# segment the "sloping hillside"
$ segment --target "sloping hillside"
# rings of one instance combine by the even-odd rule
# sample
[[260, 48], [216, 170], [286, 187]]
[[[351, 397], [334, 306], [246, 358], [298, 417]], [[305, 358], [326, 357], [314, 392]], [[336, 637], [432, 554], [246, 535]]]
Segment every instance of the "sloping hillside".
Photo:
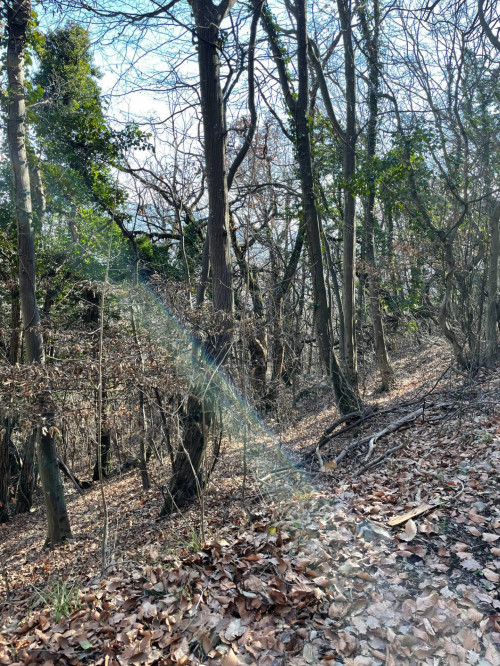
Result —
[[[157, 518], [162, 495], [159, 485], [145, 495], [134, 472], [106, 483], [114, 563], [100, 576], [100, 501], [97, 487], [71, 499], [71, 514], [77, 517], [74, 541], [55, 551], [43, 551], [44, 528], [41, 507], [2, 529], [2, 632], [0, 638], [1, 664], [294, 664], [500, 664], [500, 420], [499, 416], [500, 380], [498, 374], [484, 371], [472, 378], [456, 375], [447, 364], [447, 348], [430, 345], [421, 351], [417, 373], [408, 373], [409, 358], [397, 365], [399, 390], [387, 395], [365, 395], [373, 410], [365, 413], [361, 423], [345, 421], [332, 430], [337, 413], [328, 407], [329, 395], [316, 389], [298, 406], [304, 414], [283, 434], [281, 445], [292, 464], [261, 475], [250, 467], [243, 504], [241, 488], [241, 444], [228, 446], [208, 493], [205, 509], [205, 543], [200, 537], [200, 507], [166, 520]], [[272, 492], [286, 483], [291, 490], [285, 498]], [[398, 421], [403, 424], [390, 433], [371, 439]], [[344, 450], [347, 454], [333, 465]]]

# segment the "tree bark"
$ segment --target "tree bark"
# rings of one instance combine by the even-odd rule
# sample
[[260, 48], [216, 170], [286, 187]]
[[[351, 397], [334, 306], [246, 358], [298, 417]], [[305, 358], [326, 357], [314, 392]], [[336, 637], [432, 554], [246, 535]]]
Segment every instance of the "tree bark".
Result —
[[40, 234], [44, 228], [46, 220], [46, 199], [45, 190], [42, 177], [40, 162], [40, 160], [35, 158], [35, 162], [31, 170], [31, 173], [33, 177], [34, 211], [34, 227], [37, 234]]
[[[204, 141], [205, 167], [208, 196], [208, 219], [207, 238], [209, 261], [212, 278], [212, 298], [214, 310], [230, 314], [234, 311], [230, 245], [228, 186], [226, 163], [226, 150], [227, 134], [225, 104], [220, 81], [220, 24], [237, 0], [222, 0], [217, 6], [210, 0], [189, 0], [195, 20], [195, 31], [197, 39], [199, 80]], [[210, 428], [213, 401], [208, 398], [204, 387], [196, 383], [187, 402], [182, 445], [175, 456], [168, 497], [165, 501], [162, 511], [164, 515], [194, 498], [203, 490], [204, 477], [201, 466], [207, 444], [206, 436]], [[231, 337], [228, 319], [222, 319], [220, 329], [204, 344], [203, 355], [217, 367], [223, 363], [230, 349]], [[197, 296], [197, 303], [202, 303], [208, 271], [208, 261]]]
[[28, 435], [24, 441], [23, 454], [20, 473], [16, 493], [16, 503], [15, 510], [16, 514], [20, 514], [29, 512], [33, 504], [33, 493], [35, 482], [35, 473], [34, 466], [36, 442], [38, 437], [37, 428], [34, 428]]
[[357, 386], [358, 379], [357, 372], [356, 337], [355, 324], [355, 277], [356, 255], [356, 234], [355, 213], [356, 203], [355, 196], [352, 191], [352, 182], [355, 172], [356, 122], [356, 78], [352, 32], [352, 18], [349, 0], [337, 0], [344, 47], [344, 60], [346, 93], [346, 120], [345, 139], [343, 143], [344, 212], [343, 243], [343, 297], [345, 358], [350, 381], [353, 387]]
[[379, 49], [380, 10], [378, 0], [373, 0], [373, 29], [370, 30], [364, 5], [358, 9], [368, 58], [369, 76], [369, 96], [368, 100], [369, 112], [366, 141], [367, 160], [368, 164], [367, 185], [368, 194], [366, 198], [364, 234], [365, 260], [366, 260], [370, 312], [373, 326], [375, 350], [378, 365], [381, 376], [381, 388], [386, 391], [390, 389], [394, 381], [394, 373], [389, 360], [386, 345], [383, 323], [378, 274], [376, 261], [374, 237], [375, 219], [375, 201], [376, 189], [374, 169], [374, 161], [376, 154], [378, 111], [378, 100], [380, 76]]
[[255, 331], [249, 336], [248, 345], [250, 356], [252, 385], [255, 396], [259, 398], [264, 394], [266, 380], [268, 347], [267, 334], [265, 326], [265, 311], [262, 293], [256, 272], [249, 264], [246, 258], [244, 249], [240, 245], [237, 238], [233, 220], [231, 220], [230, 232], [233, 249], [244, 283], [248, 283], [249, 291], [252, 300], [255, 325]]
[[[7, 135], [13, 178], [14, 205], [18, 234], [18, 263], [20, 304], [25, 341], [26, 358], [28, 363], [44, 364], [43, 343], [35, 286], [35, 244], [28, 164], [26, 146], [24, 82], [24, 55], [28, 25], [31, 18], [31, 0], [14, 0], [7, 6], [7, 24], [8, 34], [7, 57], [8, 103]], [[40, 473], [46, 508], [48, 528], [47, 543], [53, 546], [71, 537], [71, 533], [57, 460], [52, 425], [52, 414], [48, 406], [50, 402], [46, 394], [39, 396], [43, 423], [36, 428], [39, 445], [38, 456]]]
[[9, 457], [8, 453], [9, 445], [9, 420], [7, 416], [0, 425], [0, 524], [9, 522]]
[[[107, 478], [111, 471], [111, 433], [107, 416], [107, 393], [105, 379], [103, 376], [102, 381], [102, 413], [100, 429], [100, 455], [101, 459], [100, 463], [102, 472], [102, 477]], [[100, 479], [99, 468], [99, 460], [97, 459], [94, 466], [93, 475], [93, 481], [99, 481]]]
[[183, 431], [181, 447], [176, 452], [172, 469], [172, 478], [169, 485], [169, 489], [160, 515], [168, 515], [188, 503], [201, 494], [204, 482], [202, 466], [203, 456], [206, 446], [206, 435], [211, 419], [211, 415], [205, 411], [208, 401], [197, 394], [193, 394], [188, 397], [183, 424]]
[[278, 44], [274, 26], [268, 14], [264, 14], [264, 28], [269, 36], [271, 48], [286, 102], [294, 119], [296, 130], [296, 144], [299, 167], [303, 206], [308, 245], [314, 297], [314, 316], [319, 345], [320, 357], [334, 389], [339, 409], [343, 415], [360, 409], [360, 398], [356, 391], [349, 383], [341, 370], [334, 351], [331, 318], [323, 269], [323, 258], [319, 219], [314, 188], [310, 133], [308, 70], [308, 49], [306, 5], [305, 0], [300, 0], [296, 3], [298, 92], [296, 100], [291, 92], [281, 51]]
[[441, 304], [439, 314], [439, 320], [443, 333], [452, 346], [457, 363], [466, 370], [468, 364], [461, 345], [455, 332], [449, 322], [449, 314], [451, 310], [454, 281], [455, 267], [455, 261], [453, 249], [453, 244], [455, 235], [450, 235], [443, 242], [444, 248], [445, 274], [445, 292]]
[[40, 320], [35, 291], [35, 244], [28, 163], [25, 137], [26, 133], [25, 124], [26, 115], [24, 93], [24, 52], [27, 28], [31, 15], [31, 0], [15, 0], [8, 6], [8, 43], [7, 54], [8, 100], [7, 134], [13, 178], [14, 205], [18, 235], [18, 262], [20, 301], [25, 341], [27, 363], [43, 363], [43, 344], [40, 328]]
[[196, 23], [200, 91], [204, 138], [205, 166], [209, 204], [208, 227], [210, 262], [212, 277], [212, 293], [214, 309], [231, 313], [233, 309], [233, 298], [230, 247], [228, 192], [225, 154], [227, 135], [224, 100], [220, 80], [220, 63], [219, 52], [220, 24], [229, 9], [229, 2], [223, 2], [219, 5], [214, 5], [211, 0], [190, 0]]
[[48, 402], [46, 396], [42, 396], [43, 406], [46, 410], [43, 416], [43, 425], [39, 426], [38, 465], [46, 509], [48, 530], [45, 546], [54, 547], [71, 537], [71, 530], [64, 495], [53, 432], [53, 409], [47, 409]]
[[208, 230], [204, 241], [202, 257], [202, 265], [200, 279], [197, 290], [196, 303], [197, 306], [201, 306], [205, 300], [205, 296], [208, 284], [210, 268], [210, 260], [209, 241]]
[[[143, 387], [138, 385], [139, 403], [139, 423], [141, 431], [139, 437], [140, 437], [139, 446], [139, 455], [140, 471], [143, 490], [150, 490], [150, 482], [147, 467], [146, 442], [147, 430], [147, 426], [144, 395], [144, 391]], [[132, 331], [134, 340], [142, 372], [144, 373], [144, 360], [136, 325], [134, 310], [134, 306], [132, 304], [130, 308]]]
[[500, 203], [497, 203], [493, 208], [490, 215], [490, 249], [488, 271], [488, 297], [486, 331], [486, 362], [489, 368], [495, 368], [500, 359], [499, 336], [499, 307], [498, 284], [498, 269], [500, 250], [499, 226], [500, 214]]
[[9, 362], [13, 365], [20, 363], [22, 347], [22, 339], [21, 316], [19, 292], [19, 284], [17, 283], [11, 290], [11, 330], [9, 352]]

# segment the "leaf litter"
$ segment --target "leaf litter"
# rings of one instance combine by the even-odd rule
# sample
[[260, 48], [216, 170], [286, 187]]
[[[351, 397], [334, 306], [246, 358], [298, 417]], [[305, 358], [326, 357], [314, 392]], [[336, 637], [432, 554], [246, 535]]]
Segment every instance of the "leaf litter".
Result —
[[[497, 374], [480, 374], [464, 393], [462, 407], [438, 422], [422, 418], [406, 431], [391, 433], [376, 444], [378, 452], [404, 444], [376, 468], [359, 473], [364, 454], [356, 452], [326, 475], [311, 463], [302, 476], [307, 480], [285, 499], [268, 495], [255, 478], [248, 488], [246, 512], [241, 505], [237, 447], [228, 451], [207, 498], [207, 524], [211, 535], [203, 545], [190, 540], [198, 509], [159, 523], [156, 517], [161, 500], [159, 490], [142, 495], [136, 478], [130, 474], [108, 483], [110, 510], [116, 525], [115, 561], [101, 578], [99, 573], [97, 528], [99, 510], [96, 490], [70, 500], [75, 523], [75, 541], [54, 552], [42, 551], [41, 509], [3, 529], [2, 561], [12, 597], [1, 605], [0, 664], [91, 664], [113, 666], [132, 664], [259, 664], [339, 664], [354, 665], [473, 664], [484, 666], [500, 664], [500, 462], [498, 401], [500, 384]], [[313, 412], [309, 404], [302, 419], [293, 424], [282, 439], [293, 460], [302, 460], [336, 415], [330, 408]], [[46, 584], [54, 574], [74, 581], [79, 603], [56, 623], [53, 610], [33, 594], [34, 586]], [[350, 441], [348, 436], [331, 442], [331, 457]], [[418, 389], [418, 373], [405, 385], [406, 395]], [[378, 400], [385, 406], [402, 398], [395, 392]], [[381, 430], [373, 421], [358, 436]]]

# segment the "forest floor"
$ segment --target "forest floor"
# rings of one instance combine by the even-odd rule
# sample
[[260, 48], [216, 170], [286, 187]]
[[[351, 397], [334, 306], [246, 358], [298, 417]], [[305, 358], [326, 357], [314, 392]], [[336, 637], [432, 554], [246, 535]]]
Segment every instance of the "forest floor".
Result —
[[[306, 393], [287, 428], [282, 425], [280, 448], [297, 469], [249, 473], [242, 502], [241, 444], [228, 445], [207, 493], [203, 537], [200, 533], [200, 506], [167, 519], [157, 518], [162, 501], [159, 476], [151, 491], [142, 492], [137, 471], [106, 482], [110, 519], [110, 544], [113, 561], [102, 576], [100, 546], [102, 511], [98, 486], [81, 495], [66, 487], [74, 540], [55, 551], [43, 550], [45, 527], [42, 506], [0, 528], [0, 664], [101, 664], [112, 666], [131, 664], [251, 664], [454, 665], [500, 666], [500, 375], [484, 370], [471, 379], [453, 372], [449, 350], [441, 341], [431, 340], [396, 359], [397, 389], [387, 394], [377, 394], [375, 378], [366, 385], [365, 401], [378, 409], [356, 428], [345, 422], [321, 441], [321, 467], [315, 450], [325, 430], [338, 418], [330, 393], [319, 386]], [[405, 417], [408, 423], [374, 441], [371, 455], [365, 446], [352, 444]], [[335, 466], [331, 461], [350, 445], [349, 453]]]

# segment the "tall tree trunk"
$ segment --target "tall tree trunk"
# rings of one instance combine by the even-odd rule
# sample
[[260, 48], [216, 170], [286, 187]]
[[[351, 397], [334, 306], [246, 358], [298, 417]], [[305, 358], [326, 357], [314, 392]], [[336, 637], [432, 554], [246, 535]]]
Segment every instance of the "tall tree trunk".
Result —
[[24, 63], [24, 51], [27, 27], [31, 16], [31, 0], [14, 0], [8, 7], [8, 37], [7, 60], [8, 88], [8, 107], [7, 134], [13, 178], [14, 204], [18, 235], [18, 260], [20, 303], [25, 337], [26, 359], [28, 363], [43, 363], [43, 344], [40, 328], [40, 320], [35, 291], [35, 248], [29, 174], [25, 138], [25, 134]]
[[346, 120], [345, 139], [343, 143], [344, 212], [343, 243], [343, 295], [345, 358], [350, 381], [353, 387], [357, 387], [357, 365], [355, 319], [355, 276], [356, 254], [356, 230], [355, 215], [356, 201], [352, 189], [352, 183], [355, 172], [356, 120], [356, 79], [352, 33], [352, 16], [350, 4], [350, 0], [337, 0], [344, 47], [344, 59], [346, 94]]
[[[194, 15], [197, 40], [199, 80], [204, 141], [205, 167], [208, 196], [208, 219], [207, 240], [212, 283], [212, 298], [214, 310], [229, 314], [233, 312], [234, 307], [230, 247], [228, 180], [226, 164], [226, 152], [227, 132], [225, 107], [220, 78], [221, 63], [219, 55], [220, 25], [236, 0], [222, 0], [217, 6], [210, 0], [189, 0]], [[210, 429], [214, 400], [204, 386], [196, 385], [192, 387], [186, 407], [182, 445], [175, 455], [168, 497], [161, 512], [166, 514], [197, 496], [203, 489], [204, 478], [202, 463], [207, 444], [206, 437]], [[217, 366], [223, 363], [229, 351], [231, 339], [228, 320], [223, 318], [218, 332], [204, 344], [204, 355]], [[202, 276], [197, 302], [201, 303], [208, 273], [208, 264], [206, 274]]]
[[374, 161], [376, 154], [378, 111], [379, 84], [380, 78], [379, 46], [380, 9], [378, 0], [373, 0], [373, 29], [370, 31], [365, 6], [358, 8], [368, 59], [369, 75], [369, 116], [366, 139], [367, 145], [366, 149], [368, 165], [367, 185], [368, 193], [366, 198], [364, 236], [365, 259], [367, 267], [367, 274], [370, 310], [373, 328], [376, 357], [381, 377], [381, 386], [383, 390], [389, 390], [394, 381], [394, 373], [388, 357], [384, 331], [380, 296], [379, 279], [376, 262], [374, 237], [375, 219], [375, 199], [376, 189], [374, 167]]
[[[140, 471], [143, 490], [150, 490], [150, 484], [147, 467], [146, 444], [147, 426], [143, 386], [138, 385], [139, 403], [139, 423], [141, 431], [139, 437], [140, 437], [139, 446], [139, 455]], [[133, 336], [142, 373], [144, 373], [144, 360], [141, 346], [137, 330], [133, 304], [130, 308], [131, 317], [131, 321]]]
[[214, 309], [231, 313], [233, 309], [233, 298], [230, 247], [228, 192], [226, 165], [226, 141], [227, 133], [224, 101], [220, 82], [219, 33], [220, 24], [229, 9], [229, 2], [225, 1], [215, 6], [211, 0], [190, 0], [196, 23], [196, 27], [201, 105], [204, 135], [205, 166], [209, 204], [208, 219], [209, 252], [212, 277], [212, 291]]
[[490, 214], [490, 247], [488, 273], [488, 297], [486, 331], [486, 362], [489, 367], [495, 368], [500, 359], [499, 334], [499, 307], [498, 284], [498, 269], [500, 250], [499, 226], [500, 214], [500, 203], [497, 203], [493, 208]]
[[451, 343], [455, 357], [457, 362], [462, 368], [466, 369], [468, 365], [462, 347], [454, 330], [449, 322], [449, 316], [451, 311], [455, 270], [455, 261], [453, 249], [453, 245], [455, 233], [442, 241], [444, 246], [445, 276], [445, 292], [441, 304], [439, 314], [439, 322], [446, 339]]
[[300, 176], [303, 207], [307, 237], [314, 296], [314, 316], [321, 359], [333, 387], [340, 412], [346, 414], [356, 411], [360, 408], [361, 401], [357, 392], [346, 379], [338, 363], [333, 346], [333, 334], [330, 311], [323, 269], [323, 257], [319, 219], [314, 188], [310, 133], [308, 70], [308, 50], [306, 4], [305, 0], [297, 0], [295, 12], [297, 23], [297, 49], [298, 95], [296, 100], [291, 92], [282, 54], [278, 42], [274, 26], [268, 14], [264, 14], [263, 25], [270, 39], [271, 48], [286, 102], [294, 118], [296, 130], [296, 143]]
[[[34, 237], [29, 173], [26, 148], [24, 81], [24, 52], [28, 25], [31, 18], [31, 0], [13, 0], [7, 7], [8, 42], [7, 53], [8, 105], [7, 135], [13, 176], [14, 205], [18, 232], [19, 287], [22, 318], [25, 340], [26, 360], [30, 363], [44, 364], [42, 335], [40, 329], [40, 319], [35, 290], [35, 241]], [[39, 399], [42, 415], [42, 424], [38, 426], [39, 436], [39, 446], [38, 457], [48, 523], [47, 543], [52, 546], [60, 543], [71, 535], [57, 459], [52, 426], [52, 411], [48, 408], [51, 399], [46, 395], [41, 395]]]

